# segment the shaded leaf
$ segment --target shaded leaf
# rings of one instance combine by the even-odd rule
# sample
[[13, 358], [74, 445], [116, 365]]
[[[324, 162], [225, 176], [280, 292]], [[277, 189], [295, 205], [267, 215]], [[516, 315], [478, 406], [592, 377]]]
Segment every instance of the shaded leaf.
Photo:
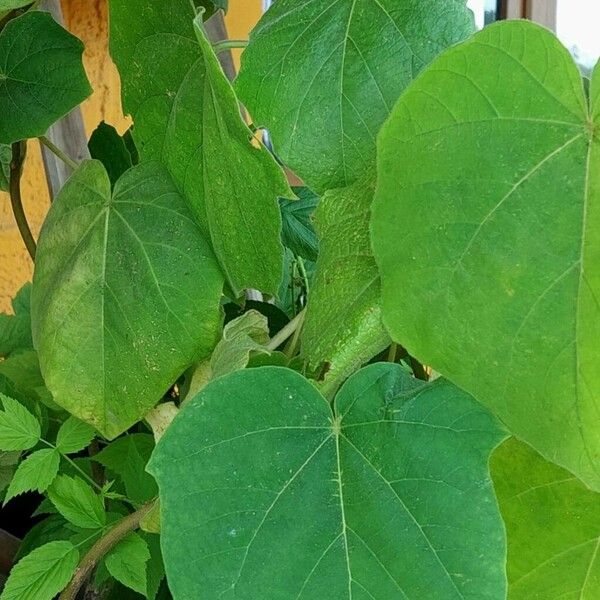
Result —
[[379, 273], [371, 250], [369, 234], [370, 208], [375, 187], [370, 179], [361, 181], [347, 188], [327, 192], [323, 197], [316, 214], [316, 224], [319, 236], [320, 250], [315, 277], [312, 283], [302, 335], [302, 353], [308, 360], [310, 366], [325, 373], [325, 385], [329, 394], [334, 391], [350, 374], [388, 346], [390, 342], [389, 336], [383, 326], [381, 314]]
[[33, 348], [31, 332], [30, 300], [31, 290], [31, 285], [27, 284], [19, 290], [12, 303], [14, 314], [0, 314], [0, 356], [6, 357], [17, 350], [29, 349]]
[[147, 568], [147, 583], [146, 598], [149, 600], [155, 600], [158, 594], [161, 582], [164, 580], [165, 575], [164, 566], [160, 544], [160, 536], [146, 534], [142, 536], [148, 546], [150, 553], [150, 559]]
[[40, 423], [24, 406], [15, 400], [7, 396], [0, 394], [3, 410], [0, 411], [0, 450], [9, 451], [27, 450], [35, 446], [39, 441], [41, 433]]
[[79, 560], [79, 553], [72, 543], [65, 541], [54, 541], [37, 548], [18, 562], [12, 569], [4, 590], [0, 596], [0, 600], [52, 600], [68, 583], [74, 572]]
[[8, 11], [23, 7], [32, 4], [33, 0], [0, 0], [0, 11]]
[[35, 490], [39, 492], [44, 492], [53, 481], [58, 474], [60, 459], [60, 454], [54, 449], [47, 448], [37, 451], [28, 456], [24, 461], [20, 463], [9, 485], [4, 501], [5, 504], [14, 497], [23, 493]]
[[110, 444], [93, 458], [119, 476], [123, 483], [128, 498], [139, 504], [146, 502], [157, 495], [157, 487], [155, 481], [146, 471], [146, 465], [154, 448], [154, 441], [152, 435], [146, 434], [131, 434], [116, 440]]
[[158, 441], [162, 436], [179, 411], [178, 406], [173, 402], [163, 402], [147, 413], [145, 420], [151, 428], [155, 441]]
[[352, 376], [339, 393], [333, 410], [310, 382], [290, 370], [272, 367], [239, 371], [212, 383], [181, 411], [158, 445], [149, 467], [159, 481], [162, 512], [162, 545], [170, 588], [176, 598], [304, 599], [343, 598], [478, 598], [505, 599], [504, 531], [488, 472], [488, 455], [504, 436], [496, 421], [469, 396], [443, 379], [429, 385], [416, 381], [396, 365], [378, 363]]
[[100, 161], [105, 167], [112, 186], [114, 187], [120, 176], [133, 166], [133, 160], [124, 138], [118, 134], [117, 130], [113, 126], [102, 121], [94, 131], [89, 139], [88, 146], [91, 157]]
[[279, 157], [297, 173], [311, 188], [320, 193], [328, 189], [350, 185], [364, 170], [371, 170], [375, 157], [375, 136], [397, 99], [416, 74], [442, 50], [464, 39], [474, 31], [473, 17], [463, 0], [403, 0], [341, 0], [325, 3], [308, 0], [277, 0], [264, 16], [251, 34], [250, 44], [243, 54], [241, 70], [236, 82], [236, 89], [257, 125], [268, 127]]
[[594, 600], [600, 596], [600, 495], [588, 489], [567, 471], [547, 461], [525, 444], [512, 439], [503, 444], [494, 454], [491, 462], [492, 474], [508, 536], [508, 562], [509, 600], [562, 600], [569, 598], [580, 600]]
[[[9, 190], [10, 176], [10, 165], [12, 158], [12, 151], [10, 146], [5, 144], [0, 144], [0, 191], [6, 192]], [[3, 17], [0, 13], [0, 19]]]
[[59, 475], [48, 489], [48, 496], [56, 508], [64, 518], [78, 527], [86, 529], [100, 529], [106, 524], [106, 516], [103, 505], [102, 500], [85, 481], [77, 477], [71, 477], [64, 475]]
[[596, 68], [588, 110], [580, 74], [569, 53], [547, 29], [525, 21], [513, 21], [493, 25], [438, 58], [402, 97], [379, 138], [379, 177], [373, 213], [373, 245], [382, 276], [384, 321], [394, 339], [416, 357], [467, 390], [495, 412], [517, 436], [600, 491], [600, 370], [598, 366], [598, 339], [600, 335], [600, 248], [598, 203], [600, 150], [593, 126], [600, 114], [600, 71]]
[[91, 426], [76, 418], [71, 416], [62, 424], [57, 434], [56, 445], [59, 452], [63, 454], [77, 453], [87, 447], [95, 436], [95, 431]]
[[318, 242], [312, 221], [312, 217], [320, 198], [308, 189], [309, 188], [293, 188], [294, 193], [298, 196], [298, 200], [290, 200], [283, 198], [279, 199], [282, 218], [282, 243], [296, 255], [313, 262], [317, 260], [318, 250]]
[[135, 533], [131, 533], [117, 544], [107, 555], [104, 562], [109, 573], [118, 581], [127, 587], [145, 596], [147, 588], [147, 563], [150, 559], [150, 552], [148, 546], [142, 537]]
[[20, 456], [20, 452], [8, 452], [0, 451], [0, 498], [10, 483], [18, 464]]
[[282, 274], [282, 247], [279, 239], [281, 220], [277, 197], [293, 196], [282, 171], [271, 155], [253, 136], [241, 117], [238, 102], [202, 29], [189, 0], [111, 0], [111, 53], [121, 72], [124, 108], [133, 116], [135, 124], [133, 134], [143, 159], [156, 158], [165, 164], [188, 202], [204, 233], [209, 236], [227, 282], [236, 298], [244, 288], [254, 288], [275, 296]]
[[116, 437], [145, 415], [190, 364], [210, 351], [216, 341], [221, 320], [220, 302], [222, 279], [212, 254], [165, 170], [156, 163], [140, 165], [130, 170], [119, 180], [112, 195], [106, 171], [99, 161], [85, 161], [73, 174], [53, 204], [40, 234], [32, 296], [32, 321], [34, 338], [45, 380], [57, 403], [110, 438]]
[[90, 95], [91, 91], [82, 63], [83, 44], [53, 20], [48, 12], [29, 11], [21, 16], [10, 20], [0, 33], [0, 114], [8, 116], [0, 121], [0, 143], [8, 144], [20, 140], [44, 135], [48, 127], [65, 115]]

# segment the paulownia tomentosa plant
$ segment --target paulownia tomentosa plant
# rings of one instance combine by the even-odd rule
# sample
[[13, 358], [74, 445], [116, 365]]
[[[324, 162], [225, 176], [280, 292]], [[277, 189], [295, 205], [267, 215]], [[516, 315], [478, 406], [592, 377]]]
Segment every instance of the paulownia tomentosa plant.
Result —
[[[595, 600], [600, 591], [600, 71], [586, 85], [569, 54], [550, 32], [529, 22], [500, 22], [477, 33], [465, 0], [277, 0], [254, 29], [232, 86], [216, 55], [236, 42], [208, 40], [203, 20], [225, 4], [184, 0], [110, 0], [110, 50], [121, 76], [123, 106], [134, 126], [122, 136], [102, 123], [89, 140], [92, 159], [76, 164], [44, 137], [48, 128], [91, 93], [81, 62], [82, 44], [44, 13], [24, 1], [0, 0], [0, 185], [10, 193], [15, 216], [35, 262], [33, 284], [18, 292], [13, 313], [0, 318], [0, 482], [6, 502], [29, 490], [43, 494], [39, 521], [26, 537], [0, 600], [100, 598], [295, 600]], [[20, 179], [26, 139], [38, 137], [75, 169], [51, 207], [35, 246], [20, 204]], [[305, 184], [290, 188], [282, 164]]]

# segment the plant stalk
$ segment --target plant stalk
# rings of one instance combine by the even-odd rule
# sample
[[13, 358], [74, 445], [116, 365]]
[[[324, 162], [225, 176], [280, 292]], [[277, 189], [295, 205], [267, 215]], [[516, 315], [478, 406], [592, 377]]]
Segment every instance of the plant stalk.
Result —
[[38, 138], [41, 144], [47, 148], [61, 160], [72, 169], [75, 170], [79, 167], [78, 163], [70, 157], [57, 146], [49, 139], [45, 135]]
[[225, 40], [213, 44], [213, 50], [215, 54], [219, 54], [221, 52], [233, 49], [242, 49], [248, 47], [248, 40]]
[[70, 582], [60, 595], [58, 600], [75, 600], [79, 591], [100, 561], [104, 556], [114, 548], [117, 544], [129, 534], [137, 530], [140, 526], [141, 521], [150, 511], [154, 505], [155, 499], [146, 504], [136, 511], [123, 518], [93, 545], [80, 562]]
[[292, 336], [302, 323], [304, 316], [305, 310], [303, 310], [297, 315], [270, 340], [266, 347], [269, 350], [274, 351], [291, 336]]
[[26, 141], [20, 141], [12, 144], [12, 158], [10, 166], [10, 173], [9, 190], [13, 214], [22, 239], [33, 261], [35, 261], [36, 249], [36, 244], [27, 220], [22, 203], [21, 188], [21, 179], [26, 153]]

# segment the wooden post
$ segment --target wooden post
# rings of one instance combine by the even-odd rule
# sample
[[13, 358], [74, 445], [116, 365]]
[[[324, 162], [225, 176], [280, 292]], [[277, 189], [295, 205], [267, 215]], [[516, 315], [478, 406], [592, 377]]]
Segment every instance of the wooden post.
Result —
[[[50, 127], [46, 135], [47, 138], [77, 162], [90, 157], [87, 145], [87, 139], [81, 111], [78, 106], [65, 117]], [[71, 168], [63, 162], [42, 144], [41, 148], [51, 201], [54, 199], [72, 172]], [[55, 20], [64, 26], [63, 14], [59, 0], [44, 0], [40, 8], [51, 13]]]
[[525, 5], [526, 10], [525, 17], [554, 31], [556, 31], [557, 23], [557, 0], [526, 0]]

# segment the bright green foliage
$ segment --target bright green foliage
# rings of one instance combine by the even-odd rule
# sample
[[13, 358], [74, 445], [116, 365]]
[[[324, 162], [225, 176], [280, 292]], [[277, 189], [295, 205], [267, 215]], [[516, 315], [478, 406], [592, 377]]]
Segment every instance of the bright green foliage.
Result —
[[13, 568], [5, 588], [0, 596], [0, 600], [51, 600], [65, 587], [76, 568], [79, 558], [79, 552], [70, 541], [53, 541], [38, 548], [20, 560]]
[[280, 199], [280, 206], [282, 218], [282, 243], [296, 255], [313, 262], [317, 260], [318, 252], [318, 241], [312, 221], [314, 212], [319, 201], [318, 197], [307, 188], [297, 187], [292, 190], [298, 196], [297, 200]]
[[600, 111], [598, 73], [592, 85], [592, 108], [588, 111], [580, 74], [566, 49], [545, 29], [525, 21], [493, 25], [440, 57], [405, 93], [380, 137], [379, 178], [373, 216], [373, 244], [382, 275], [384, 320], [394, 339], [423, 361], [471, 393], [499, 415], [515, 435], [534, 446], [544, 456], [570, 469], [591, 486], [600, 490], [600, 371], [598, 367], [598, 340], [600, 336], [600, 213], [599, 148], [592, 122]]
[[307, 380], [291, 370], [272, 367], [240, 371], [215, 381], [184, 408], [158, 444], [149, 469], [158, 479], [161, 494], [162, 544], [170, 588], [176, 598], [318, 599], [371, 598], [504, 599], [504, 533], [487, 468], [488, 455], [504, 436], [496, 421], [467, 395], [443, 379], [427, 385], [413, 379], [397, 365], [378, 364], [353, 375], [338, 394], [333, 409]]
[[91, 91], [82, 63], [83, 44], [54, 21], [48, 12], [31, 11], [9, 22], [0, 33], [0, 116], [0, 143], [6, 144], [31, 137], [44, 135], [49, 126], [85, 99]]
[[600, 495], [590, 490], [568, 472], [548, 462], [526, 445], [511, 438], [494, 453], [491, 463], [493, 479], [508, 537], [508, 560], [509, 600], [595, 600], [600, 597]]
[[18, 350], [33, 348], [31, 333], [30, 300], [31, 285], [27, 284], [17, 293], [12, 302], [14, 315], [0, 314], [0, 356], [5, 357]]
[[145, 596], [147, 589], [147, 564], [150, 559], [150, 552], [148, 546], [142, 537], [136, 533], [132, 533], [119, 542], [107, 555], [105, 559], [105, 565], [110, 574], [118, 581], [127, 587]]
[[134, 165], [133, 159], [124, 137], [120, 136], [114, 127], [102, 121], [92, 134], [88, 143], [88, 147], [92, 158], [99, 160], [105, 167], [112, 185], [114, 186], [122, 174]]
[[86, 482], [77, 477], [71, 477], [64, 475], [59, 475], [53, 482], [48, 491], [48, 496], [60, 514], [72, 524], [83, 529], [95, 529], [102, 528], [106, 523], [106, 516], [101, 499]]
[[154, 448], [154, 441], [152, 436], [148, 434], [130, 434], [113, 442], [93, 458], [107, 468], [121, 480], [128, 498], [139, 505], [146, 502], [156, 496], [158, 490], [155, 481], [145, 470], [146, 465]]
[[57, 434], [56, 445], [59, 452], [63, 454], [75, 453], [80, 451], [87, 447], [93, 438], [95, 433], [93, 428], [87, 424], [74, 417], [69, 417], [61, 426]]
[[3, 410], [0, 410], [0, 450], [7, 451], [29, 450], [38, 443], [41, 433], [40, 423], [25, 407], [15, 400], [0, 393], [0, 398]]
[[15, 496], [29, 491], [36, 490], [40, 493], [46, 491], [58, 474], [60, 458], [60, 453], [56, 450], [52, 448], [46, 448], [35, 452], [28, 456], [24, 461], [20, 463], [8, 488], [4, 501], [5, 504]]
[[283, 250], [279, 240], [281, 224], [277, 196], [293, 197], [282, 171], [266, 149], [255, 139], [241, 118], [238, 102], [204, 34], [200, 20], [193, 25], [194, 13], [190, 0], [171, 0], [168, 4], [160, 0], [111, 0], [111, 52], [122, 76], [124, 108], [135, 118], [134, 136], [143, 159], [153, 158], [161, 160], [167, 167], [193, 211], [205, 234], [209, 236], [229, 287], [237, 297], [244, 288], [254, 288], [275, 295], [282, 275]]
[[141, 165], [127, 172], [118, 182], [113, 193], [104, 167], [97, 161], [85, 161], [71, 177], [52, 206], [40, 236], [32, 297], [32, 317], [34, 338], [45, 380], [56, 402], [110, 438], [115, 437], [144, 416], [187, 366], [210, 350], [215, 342], [221, 319], [219, 304], [222, 280], [212, 254], [165, 170], [156, 163]]
[[381, 320], [379, 272], [371, 251], [369, 235], [370, 208], [375, 186], [369, 181], [360, 181], [348, 188], [327, 192], [322, 199], [316, 214], [316, 225], [320, 240], [320, 252], [302, 336], [302, 351], [314, 369], [319, 368], [326, 374], [326, 386], [329, 392], [334, 391], [342, 381], [373, 356], [384, 349], [390, 342]]
[[398, 97], [418, 72], [443, 49], [467, 37], [474, 29], [473, 18], [463, 0], [341, 0], [323, 3], [310, 0], [277, 0], [252, 32], [250, 45], [244, 53], [236, 89], [258, 125], [267, 127], [273, 138], [277, 153], [307, 184], [318, 192], [351, 184], [364, 171], [372, 169], [376, 146], [375, 137]]
[[33, 0], [0, 0], [0, 11], [7, 11], [26, 6], [32, 3]]

